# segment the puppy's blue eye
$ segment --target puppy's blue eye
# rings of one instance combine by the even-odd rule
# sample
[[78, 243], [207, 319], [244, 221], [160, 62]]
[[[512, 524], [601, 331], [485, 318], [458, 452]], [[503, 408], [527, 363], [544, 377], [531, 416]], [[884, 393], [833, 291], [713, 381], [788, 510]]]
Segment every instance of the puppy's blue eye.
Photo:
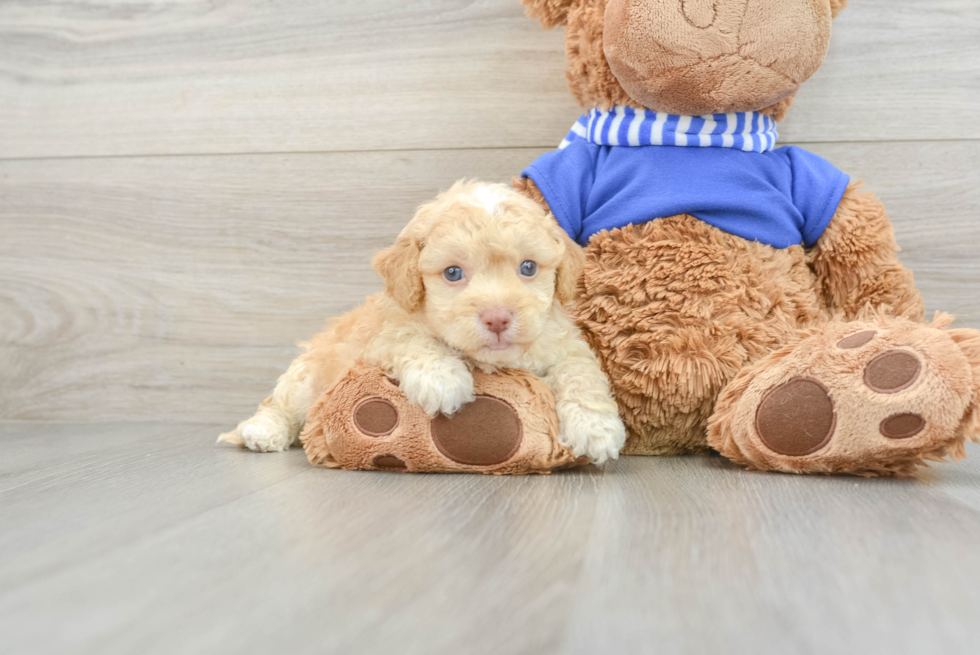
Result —
[[444, 276], [447, 280], [451, 282], [455, 282], [461, 280], [463, 276], [463, 272], [461, 268], [457, 266], [450, 266], [444, 270]]
[[521, 264], [520, 271], [521, 275], [528, 277], [531, 277], [535, 275], [537, 271], [537, 264], [534, 262], [529, 260], [525, 261]]

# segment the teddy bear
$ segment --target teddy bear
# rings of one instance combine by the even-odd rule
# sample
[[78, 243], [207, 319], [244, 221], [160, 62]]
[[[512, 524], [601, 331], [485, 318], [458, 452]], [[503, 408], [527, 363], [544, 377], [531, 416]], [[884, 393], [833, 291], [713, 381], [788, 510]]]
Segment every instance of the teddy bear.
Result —
[[586, 263], [571, 310], [608, 376], [628, 432], [625, 455], [678, 455], [716, 451], [745, 468], [796, 473], [876, 475], [910, 474], [927, 461], [964, 457], [963, 440], [980, 441], [980, 331], [950, 328], [951, 318], [943, 313], [927, 324], [912, 274], [900, 261], [892, 227], [882, 202], [829, 162], [798, 147], [776, 147], [779, 126], [801, 84], [816, 71], [827, 53], [832, 22], [847, 0], [522, 0], [526, 13], [547, 28], [564, 25], [569, 88], [586, 111], [556, 151], [543, 154], [513, 180], [514, 186], [549, 209], [568, 234], [584, 248]]

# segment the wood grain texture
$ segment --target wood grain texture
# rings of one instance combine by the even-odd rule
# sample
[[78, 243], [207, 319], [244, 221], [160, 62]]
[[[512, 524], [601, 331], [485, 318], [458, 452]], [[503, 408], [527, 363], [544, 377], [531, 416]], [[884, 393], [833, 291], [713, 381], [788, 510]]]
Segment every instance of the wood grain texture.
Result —
[[210, 443], [217, 425], [53, 425], [0, 425], [0, 526], [0, 643], [9, 655], [60, 653], [418, 653], [818, 653], [823, 652], [974, 653], [980, 632], [975, 616], [980, 607], [980, 503], [980, 447], [968, 447], [971, 458], [960, 464], [937, 465], [916, 480], [890, 481], [745, 473], [716, 458], [625, 458], [608, 466], [527, 478], [439, 475], [420, 476], [313, 469], [299, 451], [259, 455]]
[[[542, 151], [532, 149], [0, 162], [0, 211], [5, 229], [0, 251], [0, 418], [76, 421], [163, 419], [237, 422], [261, 400], [295, 354], [294, 343], [314, 335], [329, 316], [347, 311], [380, 286], [368, 264], [373, 253], [390, 243], [418, 205], [463, 173], [505, 182]], [[980, 327], [980, 264], [977, 260], [980, 150], [970, 143], [921, 142], [889, 144], [823, 144], [814, 149], [849, 172], [860, 173], [885, 202], [929, 308], [959, 313], [963, 325]]]
[[[523, 15], [518, 0], [185, 0], [163, 3], [146, 0], [0, 1], [0, 653], [16, 655], [55, 653], [641, 653], [975, 652], [980, 636], [980, 447], [967, 447], [972, 459], [901, 482], [748, 474], [716, 458], [635, 458], [547, 477], [405, 476], [313, 470], [300, 450], [264, 456], [212, 445], [215, 435], [252, 411], [296, 352], [293, 345], [379, 287], [368, 261], [391, 241], [416, 206], [463, 175], [505, 181], [558, 142], [580, 112], [565, 87], [562, 32], [545, 33]], [[962, 324], [980, 328], [980, 123], [980, 4], [974, 0], [854, 0], [838, 20], [828, 62], [804, 87], [782, 131], [783, 141], [804, 143], [874, 189], [884, 199], [928, 307], [960, 313]]]
[[594, 531], [599, 535], [588, 554], [580, 583], [583, 590], [571, 619], [567, 642], [570, 653], [631, 652], [640, 644], [656, 644], [657, 652], [834, 652], [879, 653], [966, 652], [975, 648], [978, 635], [962, 610], [980, 607], [980, 560], [973, 546], [980, 534], [977, 509], [951, 500], [949, 491], [957, 486], [947, 475], [976, 490], [980, 477], [976, 462], [933, 469], [925, 483], [881, 480], [869, 481], [745, 473], [717, 457], [696, 463], [683, 459], [651, 460], [627, 456], [613, 468], [615, 480], [605, 476], [595, 511]]
[[[118, 545], [142, 538], [147, 533], [157, 532], [307, 470], [300, 459], [231, 457], [233, 450], [217, 450], [210, 456], [201, 457], [204, 446], [213, 444], [213, 431], [194, 426], [139, 424], [108, 424], [79, 429], [71, 425], [47, 425], [34, 422], [5, 424], [0, 429], [3, 457], [0, 473], [0, 499], [33, 498], [30, 506], [14, 502], [5, 505], [0, 547], [6, 559], [0, 571], [0, 588], [7, 589], [48, 575], [62, 565], [66, 552], [77, 562], [96, 557]], [[66, 497], [85, 498], [79, 505], [65, 502]], [[80, 513], [80, 505], [88, 506], [93, 514], [86, 516]], [[172, 477], [179, 470], [180, 481]]]
[[[205, 0], [159, 3], [102, 0], [95, 2], [8, 0], [0, 5], [0, 158], [203, 153], [290, 152], [479, 147], [553, 147], [580, 113], [565, 85], [562, 31], [546, 33], [524, 16], [518, 0], [366, 0], [359, 2]], [[831, 50], [824, 67], [805, 85], [782, 132], [785, 139], [800, 142], [980, 138], [980, 125], [973, 118], [980, 101], [980, 9], [976, 0], [860, 0], [837, 18]]]

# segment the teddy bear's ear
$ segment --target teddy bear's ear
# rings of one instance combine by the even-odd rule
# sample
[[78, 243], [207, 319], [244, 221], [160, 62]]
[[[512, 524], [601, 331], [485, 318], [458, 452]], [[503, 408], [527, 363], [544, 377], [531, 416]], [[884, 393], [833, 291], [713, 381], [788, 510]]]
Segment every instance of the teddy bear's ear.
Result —
[[836, 18], [841, 11], [848, 6], [848, 0], [830, 0], [830, 4], [832, 13], [832, 17]]
[[539, 20], [542, 26], [546, 29], [550, 29], [554, 27], [565, 23], [570, 9], [574, 5], [582, 0], [520, 0], [525, 6], [525, 13], [530, 17]]

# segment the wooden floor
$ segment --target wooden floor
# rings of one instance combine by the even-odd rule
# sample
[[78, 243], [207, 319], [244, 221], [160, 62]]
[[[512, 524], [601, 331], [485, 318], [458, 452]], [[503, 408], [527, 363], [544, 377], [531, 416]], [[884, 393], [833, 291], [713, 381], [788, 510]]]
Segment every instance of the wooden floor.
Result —
[[525, 478], [355, 473], [312, 469], [300, 451], [258, 456], [210, 443], [219, 426], [160, 424], [49, 425], [26, 423], [0, 427], [0, 652], [14, 653], [475, 653], [976, 653], [980, 637], [980, 446], [965, 463], [936, 467], [914, 481], [817, 478], [744, 473], [719, 458], [626, 458], [607, 467]]
[[[296, 352], [294, 344], [378, 288], [369, 257], [392, 240], [418, 204], [465, 175], [504, 182], [558, 143], [580, 112], [565, 85], [562, 31], [545, 32], [523, 16], [518, 0], [46, 0], [0, 1], [0, 653], [499, 653], [974, 653], [980, 645], [980, 447], [962, 464], [941, 466], [911, 482], [748, 475], [717, 458], [625, 459], [607, 467], [532, 478], [375, 475], [311, 469], [300, 452], [258, 456], [213, 444], [214, 436], [251, 412]], [[955, 312], [961, 325], [980, 327], [980, 2], [973, 0], [855, 0], [836, 22], [828, 61], [802, 90], [780, 131], [783, 144], [797, 143], [831, 160], [883, 198], [928, 309]]]

